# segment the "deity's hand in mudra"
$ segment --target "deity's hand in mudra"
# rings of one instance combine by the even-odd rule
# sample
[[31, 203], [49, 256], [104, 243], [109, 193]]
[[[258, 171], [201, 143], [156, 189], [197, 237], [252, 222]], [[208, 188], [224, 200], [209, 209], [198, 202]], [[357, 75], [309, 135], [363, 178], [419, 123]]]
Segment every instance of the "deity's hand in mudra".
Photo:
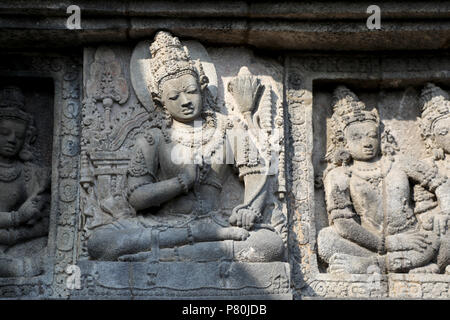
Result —
[[15, 225], [19, 225], [27, 223], [28, 224], [34, 224], [35, 219], [39, 217], [45, 205], [48, 201], [48, 196], [42, 195], [37, 195], [30, 198], [22, 204], [17, 213], [14, 220]]
[[230, 217], [229, 221], [231, 225], [235, 225], [236, 226], [241, 227], [247, 230], [251, 230], [254, 226], [258, 219], [259, 219], [260, 215], [257, 211], [253, 210], [250, 208], [242, 207], [241, 205], [233, 209], [232, 215]]

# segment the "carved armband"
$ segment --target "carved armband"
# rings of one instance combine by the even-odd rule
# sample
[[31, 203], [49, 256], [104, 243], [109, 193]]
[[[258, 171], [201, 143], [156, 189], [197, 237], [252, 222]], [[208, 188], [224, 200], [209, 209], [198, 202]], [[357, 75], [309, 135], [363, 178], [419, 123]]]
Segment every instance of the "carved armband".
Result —
[[149, 173], [147, 166], [146, 167], [144, 156], [142, 150], [138, 150], [135, 156], [131, 161], [128, 171], [129, 175], [133, 177], [140, 177], [144, 176]]
[[341, 190], [337, 187], [335, 187], [331, 192], [331, 201], [329, 201], [328, 205], [328, 209], [331, 213], [332, 210], [339, 209], [344, 209], [348, 207], [352, 206], [352, 204], [351, 200], [350, 200], [346, 190]]
[[340, 190], [338, 186], [335, 186], [331, 192], [331, 197], [327, 199], [327, 209], [330, 215], [330, 223], [336, 219], [341, 218], [351, 218], [356, 214], [352, 209], [352, 203], [347, 193], [347, 190]]

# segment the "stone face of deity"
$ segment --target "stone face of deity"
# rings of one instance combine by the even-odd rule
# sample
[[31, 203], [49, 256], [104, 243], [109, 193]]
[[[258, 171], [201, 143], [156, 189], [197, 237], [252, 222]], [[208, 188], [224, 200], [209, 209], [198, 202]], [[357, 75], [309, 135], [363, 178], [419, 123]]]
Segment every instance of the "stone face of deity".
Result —
[[165, 81], [162, 86], [162, 102], [164, 106], [175, 120], [184, 123], [192, 122], [200, 116], [202, 109], [202, 97], [199, 85], [197, 80], [192, 74], [187, 74]]
[[450, 154], [450, 117], [445, 117], [447, 118], [440, 119], [436, 122], [433, 129], [433, 133], [435, 140], [436, 144], [441, 148], [443, 149], [446, 154]]
[[0, 158], [10, 159], [16, 157], [22, 148], [24, 144], [27, 126], [26, 122], [18, 119], [2, 118], [4, 119], [0, 119]]
[[366, 121], [362, 122], [356, 122], [351, 124], [347, 127], [345, 132], [346, 142], [346, 146], [348, 151], [353, 159], [356, 160], [366, 161], [372, 159], [377, 155], [379, 146], [379, 139], [378, 126], [374, 122], [370, 121]]

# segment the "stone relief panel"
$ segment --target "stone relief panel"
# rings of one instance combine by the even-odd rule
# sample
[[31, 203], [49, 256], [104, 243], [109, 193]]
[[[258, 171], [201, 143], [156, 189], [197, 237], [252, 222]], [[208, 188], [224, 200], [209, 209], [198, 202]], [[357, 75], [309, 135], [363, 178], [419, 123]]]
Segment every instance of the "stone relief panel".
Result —
[[[450, 62], [447, 57], [393, 57], [299, 56], [286, 58], [285, 64], [241, 48], [207, 48], [195, 41], [182, 41], [165, 31], [134, 46], [103, 46], [85, 49], [83, 62], [70, 57], [2, 54], [0, 71], [0, 176], [2, 216], [0, 223], [0, 297], [99, 298], [224, 297], [291, 298], [292, 287], [296, 298], [346, 297], [355, 298], [449, 298], [449, 250], [450, 183], [448, 178], [450, 82], [447, 78]], [[67, 267], [74, 264], [81, 268], [81, 290], [67, 289]], [[80, 81], [84, 86], [82, 104]]]
[[[443, 178], [449, 180], [450, 168], [449, 162], [450, 144], [450, 104], [448, 91], [444, 90], [432, 83], [428, 83], [422, 90], [419, 105], [421, 113], [419, 124], [421, 131], [421, 135], [425, 143], [427, 150], [427, 155], [424, 161], [434, 170], [434, 174]], [[450, 208], [449, 205], [450, 192], [434, 195], [419, 184], [414, 187], [415, 212], [422, 216], [421, 221], [428, 230], [433, 230], [440, 238], [440, 248], [436, 261], [438, 269], [434, 269], [438, 272], [444, 272], [450, 275], [449, 240], [448, 225]]]
[[43, 297], [63, 298], [68, 296], [66, 285], [66, 269], [73, 261], [76, 250], [74, 243], [77, 221], [76, 217], [78, 188], [76, 183], [79, 151], [79, 97], [80, 63], [76, 59], [55, 55], [37, 55], [3, 54], [0, 66], [0, 92], [1, 168], [2, 244], [0, 286], [0, 296], [7, 298], [12, 297], [23, 297], [30, 298]]
[[[346, 58], [311, 58], [306, 56], [287, 60], [287, 95], [290, 139], [288, 157], [292, 156], [292, 165], [289, 169], [288, 195], [292, 195], [292, 227], [290, 235], [294, 286], [302, 296], [336, 297], [425, 297], [448, 298], [448, 259], [450, 252], [448, 248], [448, 232], [450, 184], [445, 166], [448, 131], [448, 96], [445, 72], [437, 73], [443, 78], [436, 81], [443, 85], [428, 82], [433, 69], [407, 68], [413, 64], [406, 57], [401, 63], [405, 71], [400, 74], [396, 63], [402, 59], [387, 57], [376, 59], [363, 56], [352, 65]], [[435, 58], [441, 62], [441, 72], [449, 65], [445, 58]], [[438, 67], [431, 58], [426, 65]], [[316, 64], [323, 59], [324, 65]], [[363, 68], [358, 62], [365, 61]]]
[[[36, 125], [35, 116], [39, 114], [47, 114], [51, 129], [52, 117], [51, 100], [39, 98], [40, 92], [33, 92], [33, 98], [28, 97], [26, 99], [22, 89], [17, 86], [5, 85], [0, 90], [0, 165], [1, 213], [1, 248], [0, 276], [4, 278], [33, 277], [44, 273], [44, 263], [48, 238], [50, 202], [50, 172], [51, 160], [43, 161], [39, 151], [51, 156], [51, 150], [43, 150], [39, 148], [46, 144], [51, 146], [51, 132], [42, 132], [43, 140], [36, 144], [40, 131], [46, 127]], [[49, 86], [51, 93], [52, 85], [50, 81]]]
[[134, 49], [123, 47], [99, 47], [85, 50], [84, 73], [85, 94], [82, 113], [81, 170], [80, 183], [82, 187], [80, 201], [82, 221], [79, 243], [81, 249], [78, 263], [83, 273], [84, 289], [74, 293], [74, 298], [88, 295], [141, 296], [266, 296], [289, 297], [290, 273], [287, 261], [287, 222], [284, 141], [284, 125], [282, 67], [275, 61], [258, 58], [247, 50], [207, 49], [195, 41], [182, 41], [168, 32], [158, 32], [153, 40], [139, 42]]
[[[321, 259], [328, 264], [328, 273], [370, 274], [370, 267], [379, 268], [381, 273], [395, 272], [438, 273], [446, 268], [442, 260], [447, 260], [446, 237], [440, 237], [446, 230], [435, 230], [428, 220], [446, 218], [445, 210], [449, 189], [447, 176], [440, 175], [434, 168], [411, 158], [404, 160], [392, 156], [400, 148], [389, 130], [384, 127], [384, 132], [380, 134], [380, 117], [377, 110], [368, 111], [365, 104], [350, 90], [344, 86], [338, 86], [333, 93], [333, 114], [330, 120], [328, 151], [325, 157], [329, 163], [323, 174], [326, 209], [330, 226], [321, 229], [318, 234], [318, 252]], [[421, 214], [429, 209], [424, 202], [417, 203], [418, 198], [423, 198], [426, 190], [444, 209], [442, 215], [425, 218]], [[385, 99], [379, 99], [377, 104], [382, 105], [389, 99], [386, 92]], [[416, 184], [421, 190], [414, 189]], [[411, 196], [412, 189], [416, 192]]]

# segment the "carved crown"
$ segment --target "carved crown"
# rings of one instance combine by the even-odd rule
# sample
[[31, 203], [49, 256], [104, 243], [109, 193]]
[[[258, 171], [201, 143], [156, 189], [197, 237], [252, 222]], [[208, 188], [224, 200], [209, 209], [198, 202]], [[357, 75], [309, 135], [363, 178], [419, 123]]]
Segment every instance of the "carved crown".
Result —
[[372, 121], [379, 125], [379, 117], [376, 110], [370, 111], [366, 111], [366, 105], [350, 90], [344, 86], [340, 86], [335, 89], [333, 96], [333, 108], [332, 125], [335, 132], [339, 131], [343, 132], [345, 128], [353, 122]]
[[191, 59], [187, 48], [183, 46], [177, 37], [172, 36], [169, 32], [163, 31], [159, 31], [156, 35], [154, 41], [149, 48], [151, 53], [150, 66], [153, 80], [150, 84], [150, 91], [153, 97], [160, 97], [162, 84], [169, 79], [173, 79], [185, 74], [191, 74], [202, 82], [204, 82], [205, 78], [201, 64], [199, 61], [194, 62]]
[[30, 122], [32, 119], [31, 115], [23, 111], [25, 104], [25, 99], [23, 94], [19, 87], [12, 86], [8, 86], [0, 89], [0, 118], [8, 118], [19, 119], [28, 122]]
[[446, 92], [437, 86], [429, 82], [423, 89], [421, 93], [420, 100], [420, 106], [422, 114], [421, 128], [422, 128], [424, 137], [432, 136], [432, 131], [435, 123], [439, 120], [446, 117], [450, 116], [450, 98], [447, 92]]
[[377, 110], [367, 111], [366, 106], [351, 90], [344, 86], [338, 86], [333, 93], [333, 97], [332, 104], [334, 112], [330, 122], [331, 130], [331, 144], [328, 149], [325, 158], [330, 161], [338, 163], [342, 162], [343, 158], [347, 157], [344, 149], [345, 141], [345, 136], [344, 132], [346, 127], [352, 123], [366, 121], [374, 121], [378, 126], [380, 121]]

